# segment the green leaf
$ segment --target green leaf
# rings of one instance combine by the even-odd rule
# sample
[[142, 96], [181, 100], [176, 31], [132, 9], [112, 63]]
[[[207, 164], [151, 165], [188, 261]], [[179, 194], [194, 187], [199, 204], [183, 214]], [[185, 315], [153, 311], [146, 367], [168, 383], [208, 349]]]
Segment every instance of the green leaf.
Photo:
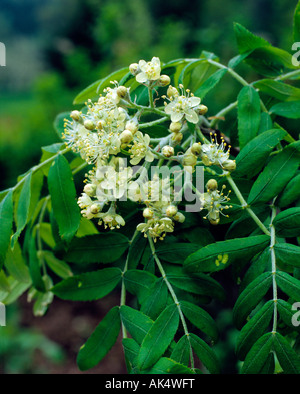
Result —
[[242, 367], [241, 374], [255, 374], [259, 373], [264, 366], [268, 358], [269, 354], [272, 349], [273, 341], [273, 333], [265, 333], [262, 337], [258, 339], [252, 347], [246, 358]]
[[249, 194], [248, 203], [252, 205], [253, 204], [267, 202], [274, 197], [279, 194], [294, 175], [299, 166], [300, 156], [300, 141], [290, 144], [270, 160], [270, 161], [259, 176], [253, 185]]
[[140, 352], [138, 358], [138, 367], [142, 370], [146, 369], [154, 365], [163, 354], [173, 339], [178, 327], [179, 322], [179, 318], [178, 309], [176, 305], [172, 304], [165, 309], [159, 316], [155, 321], [152, 327], [146, 335], [141, 345]]
[[123, 305], [120, 309], [121, 318], [123, 323], [125, 327], [129, 332], [133, 339], [140, 345], [149, 331], [152, 327], [154, 323], [153, 320], [140, 311], [139, 311], [128, 306]]
[[294, 349], [290, 345], [290, 344], [280, 333], [276, 332], [273, 336], [273, 343], [275, 352], [279, 362], [285, 374], [300, 374], [300, 359], [298, 355]]
[[17, 205], [16, 218], [15, 218], [17, 230], [12, 237], [11, 241], [12, 249], [15, 243], [18, 239], [26, 224], [28, 220], [30, 203], [31, 193], [31, 185], [32, 173], [30, 172], [25, 178], [18, 200]]
[[293, 237], [300, 236], [300, 208], [296, 207], [294, 208], [290, 208], [283, 211], [278, 214], [275, 218], [273, 222], [274, 225], [276, 230], [276, 235], [279, 237]]
[[194, 334], [192, 332], [190, 335], [190, 339], [191, 345], [198, 357], [211, 374], [219, 374], [220, 372], [219, 360], [217, 358], [213, 350], [201, 339]]
[[61, 238], [67, 242], [71, 240], [77, 231], [80, 223], [80, 213], [78, 205], [76, 201], [76, 191], [68, 161], [62, 155], [58, 155], [49, 170], [48, 179], [48, 185], [51, 198], [54, 215], [58, 225]]
[[269, 289], [272, 283], [272, 272], [265, 272], [258, 277], [245, 288], [239, 296], [234, 306], [233, 311], [233, 319], [238, 329], [241, 329], [246, 319], [250, 313], [258, 304], [263, 298]]
[[37, 290], [43, 293], [46, 291], [45, 286], [45, 284], [42, 277], [40, 259], [36, 249], [36, 241], [35, 236], [33, 231], [29, 243], [29, 270], [33, 285]]
[[248, 142], [244, 148], [239, 153], [236, 158], [236, 164], [237, 168], [233, 176], [240, 177], [246, 176], [247, 178], [251, 178], [258, 174], [263, 167], [270, 154], [276, 145], [283, 139], [286, 134], [284, 130], [278, 129], [271, 129], [260, 134], [252, 140]]
[[10, 239], [12, 230], [13, 220], [13, 192], [10, 190], [3, 199], [0, 204], [0, 220], [1, 224], [0, 241], [0, 268], [3, 265], [8, 248], [10, 243]]
[[[266, 112], [262, 112], [261, 115], [260, 126], [258, 132], [258, 134], [262, 134], [264, 132], [272, 129], [273, 128], [273, 124], [271, 116]], [[282, 128], [281, 130], [283, 130]], [[291, 142], [290, 140], [289, 142]]]
[[177, 362], [187, 366], [189, 365], [190, 357], [190, 344], [187, 335], [183, 335], [180, 339], [176, 344], [171, 354], [170, 358]]
[[53, 293], [64, 300], [83, 301], [90, 301], [102, 298], [111, 292], [117, 285], [121, 279], [122, 275], [122, 271], [119, 268], [113, 267], [95, 271], [76, 275], [60, 282], [52, 288]]
[[260, 37], [256, 36], [240, 24], [238, 23], [234, 23], [234, 30], [237, 42], [239, 53], [242, 54], [247, 53], [256, 49], [260, 47], [268, 46], [270, 45], [267, 41]]
[[283, 269], [285, 266], [300, 267], [300, 246], [292, 245], [294, 244], [284, 243], [278, 243], [274, 245], [274, 247], [276, 258], [276, 264]]
[[197, 91], [200, 86], [213, 74], [215, 73], [217, 69], [216, 66], [210, 64], [205, 57], [200, 58], [202, 59], [192, 61], [185, 66], [182, 71], [179, 78], [179, 83], [182, 83], [185, 88], [189, 88], [193, 92]]
[[298, 1], [296, 8], [295, 8], [293, 24], [293, 41], [296, 42], [300, 42], [300, 2]]
[[112, 233], [102, 233], [73, 239], [64, 257], [65, 260], [70, 262], [79, 264], [96, 263], [110, 263], [119, 259], [129, 246], [128, 238], [122, 234], [110, 232]]
[[[64, 128], [65, 121], [66, 119], [70, 121], [71, 123], [72, 119], [70, 116], [71, 112], [72, 111], [67, 111], [69, 112], [64, 112], [57, 115], [54, 121], [53, 126], [60, 140], [63, 140], [62, 135], [63, 137], [65, 126]], [[46, 147], [42, 148], [43, 152], [42, 159], [51, 157], [55, 152], [52, 151], [56, 150], [60, 150], [59, 146], [60, 145], [62, 147], [63, 145], [61, 142], [59, 145], [50, 145], [52, 146], [50, 147]], [[47, 166], [45, 172], [46, 177], [47, 176], [49, 168], [47, 168], [49, 166]]]
[[31, 281], [28, 267], [27, 266], [22, 255], [22, 251], [20, 246], [18, 242], [15, 245], [13, 250], [12, 251], [10, 247], [7, 252], [5, 262], [5, 266], [10, 275], [12, 275], [17, 281], [27, 283], [31, 283]]
[[244, 86], [241, 90], [238, 96], [238, 133], [240, 148], [243, 149], [246, 144], [254, 138], [257, 134], [260, 124], [260, 99], [259, 95], [256, 91], [252, 86]]
[[75, 98], [73, 102], [73, 104], [84, 104], [88, 99], [95, 100], [99, 97], [98, 90], [99, 85], [100, 85], [103, 80], [101, 79], [99, 79], [91, 84], [79, 93]]
[[1, 292], [0, 297], [0, 302], [1, 302], [5, 305], [9, 305], [14, 303], [18, 299], [19, 299], [22, 294], [29, 288], [30, 284], [31, 283], [19, 282], [18, 281], [14, 279], [11, 281], [9, 281], [10, 288], [10, 292]]
[[190, 293], [205, 296], [213, 297], [219, 299], [220, 301], [224, 300], [225, 296], [224, 290], [220, 284], [216, 280], [209, 276], [205, 274], [199, 273], [193, 273], [191, 274], [186, 272], [180, 267], [175, 266], [177, 268], [165, 267], [167, 275], [167, 277], [171, 284], [181, 289]]
[[4, 271], [2, 269], [0, 272], [0, 291], [9, 292], [10, 292], [10, 285], [8, 281], [8, 279]]
[[211, 316], [204, 310], [198, 306], [186, 301], [180, 301], [180, 305], [183, 313], [187, 318], [190, 322], [207, 335], [215, 342], [218, 340], [218, 330], [215, 322]]
[[185, 259], [192, 253], [200, 249], [198, 244], [188, 243], [183, 243], [177, 242], [173, 244], [174, 243], [172, 243], [160, 245], [157, 249], [156, 252], [160, 259], [167, 262], [175, 264], [182, 264]]
[[300, 298], [300, 280], [297, 279], [287, 273], [281, 271], [276, 273], [276, 282], [279, 288], [290, 297], [295, 300], [298, 301]]
[[274, 105], [270, 108], [269, 112], [276, 115], [291, 119], [299, 119], [300, 117], [300, 100], [296, 100], [298, 101], [292, 101], [280, 103]]
[[298, 175], [291, 179], [282, 192], [282, 193], [276, 201], [276, 206], [277, 204], [280, 208], [284, 208], [293, 203], [300, 198], [300, 174], [298, 174]]
[[271, 250], [268, 246], [262, 253], [257, 256], [255, 256], [249, 268], [245, 274], [241, 284], [240, 291], [241, 291], [247, 287], [250, 283], [266, 270], [269, 270], [269, 267], [271, 267]]
[[42, 255], [45, 261], [50, 268], [55, 274], [64, 279], [66, 279], [73, 275], [72, 271], [69, 265], [64, 262], [64, 261], [57, 259], [51, 251], [44, 251], [43, 250]]
[[[183, 365], [178, 363], [170, 358], [162, 357], [155, 364], [151, 369], [143, 373], [152, 374], [171, 374], [175, 375], [180, 374], [190, 374], [194, 373], [192, 370], [187, 367]], [[168, 389], [170, 387], [178, 388], [179, 383], [180, 385], [180, 380], [178, 379], [176, 383], [176, 380], [170, 380], [170, 382], [168, 382]]]
[[112, 347], [116, 341], [120, 330], [120, 324], [119, 307], [115, 306], [109, 311], [96, 328], [85, 344], [81, 347], [77, 357], [77, 364], [80, 370], [84, 371], [94, 367], [105, 357]]
[[236, 348], [236, 352], [240, 360], [244, 360], [246, 356], [250, 349], [257, 340], [264, 334], [267, 329], [273, 315], [274, 308], [274, 304], [273, 300], [270, 300], [258, 311], [242, 329], [239, 334], [237, 341]]
[[85, 237], [85, 236], [99, 234], [99, 232], [96, 227], [94, 223], [90, 220], [84, 217], [81, 217], [80, 222], [80, 224], [77, 233], [74, 235], [78, 238]]
[[293, 316], [295, 315], [295, 311], [290, 303], [281, 299], [277, 299], [277, 306], [280, 317], [285, 324], [289, 327], [293, 328], [294, 330], [299, 332], [300, 330], [300, 326], [295, 326], [293, 323]]
[[139, 350], [140, 350], [140, 346], [138, 344], [134, 339], [130, 338], [123, 338], [122, 340], [123, 350], [124, 348], [125, 359], [128, 360], [132, 367], [136, 366], [135, 365], [135, 362], [138, 356]]
[[138, 270], [134, 269], [132, 270], [127, 270], [124, 275], [124, 283], [126, 288], [131, 294], [136, 295], [139, 303], [142, 304], [148, 294], [148, 292], [157, 280], [156, 276], [147, 271]]
[[202, 101], [206, 95], [216, 86], [227, 72], [227, 69], [220, 69], [213, 74], [196, 90], [194, 94], [199, 97], [200, 97]]
[[168, 296], [168, 291], [167, 287], [163, 278], [159, 278], [152, 285], [148, 290], [143, 299], [141, 307], [141, 311], [152, 318], [152, 319], [156, 319], [161, 312], [163, 311], [167, 304]]
[[189, 272], [213, 272], [221, 270], [228, 267], [232, 263], [242, 259], [248, 261], [256, 254], [263, 249], [269, 242], [269, 237], [265, 235], [260, 235], [258, 236], [254, 236], [223, 241], [219, 241], [213, 244], [211, 244], [190, 255], [184, 262], [184, 268]]
[[253, 86], [258, 89], [262, 92], [281, 101], [286, 101], [290, 102], [294, 100], [300, 100], [300, 89], [286, 83], [269, 79], [262, 79], [258, 81], [253, 83]]

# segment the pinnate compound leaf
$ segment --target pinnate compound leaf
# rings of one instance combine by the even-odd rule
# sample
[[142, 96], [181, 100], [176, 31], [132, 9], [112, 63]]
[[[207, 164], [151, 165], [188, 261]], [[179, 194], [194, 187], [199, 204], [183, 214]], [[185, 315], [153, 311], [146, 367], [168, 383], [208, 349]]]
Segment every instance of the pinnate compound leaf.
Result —
[[184, 262], [184, 268], [189, 272], [212, 272], [221, 270], [228, 267], [232, 263], [241, 259], [247, 259], [248, 261], [256, 254], [265, 248], [269, 242], [269, 237], [265, 235], [261, 235], [257, 236], [253, 236], [245, 238], [230, 239], [230, 240], [216, 242], [200, 249], [196, 252], [190, 255]]
[[245, 288], [239, 296], [234, 306], [233, 311], [233, 319], [238, 329], [241, 329], [246, 319], [251, 311], [255, 308], [265, 295], [269, 289], [272, 283], [272, 272], [265, 272], [259, 276]]
[[129, 246], [128, 238], [122, 234], [118, 233], [101, 233], [73, 239], [64, 257], [66, 261], [79, 264], [96, 263], [110, 263], [119, 259]]
[[71, 240], [78, 230], [80, 222], [80, 213], [78, 205], [76, 201], [76, 192], [71, 170], [68, 162], [63, 155], [58, 155], [55, 159], [49, 170], [48, 179], [48, 185], [51, 198], [54, 215], [58, 225], [61, 238], [67, 242]]
[[294, 175], [298, 169], [300, 160], [300, 141], [290, 144], [279, 153], [273, 157], [258, 177], [253, 185], [249, 194], [248, 201], [249, 204], [254, 204], [266, 202], [279, 194]]
[[177, 306], [174, 303], [165, 309], [159, 316], [155, 321], [152, 327], [146, 335], [141, 345], [140, 352], [138, 358], [138, 365], [141, 370], [147, 369], [156, 363], [163, 354], [173, 339], [178, 327], [179, 321], [179, 315]]
[[9, 191], [1, 202], [0, 205], [0, 219], [1, 223], [0, 240], [0, 269], [4, 262], [7, 251], [10, 243], [10, 239], [12, 230], [13, 220], [13, 192]]
[[112, 347], [116, 341], [120, 330], [120, 318], [119, 307], [115, 306], [109, 311], [96, 328], [85, 344], [81, 347], [77, 357], [77, 364], [80, 370], [84, 371], [94, 367], [105, 357]]
[[99, 299], [110, 293], [117, 285], [121, 279], [122, 275], [122, 271], [116, 267], [106, 268], [101, 270], [79, 274], [64, 280], [55, 285], [52, 289], [53, 293], [64, 300], [83, 301], [90, 301]]

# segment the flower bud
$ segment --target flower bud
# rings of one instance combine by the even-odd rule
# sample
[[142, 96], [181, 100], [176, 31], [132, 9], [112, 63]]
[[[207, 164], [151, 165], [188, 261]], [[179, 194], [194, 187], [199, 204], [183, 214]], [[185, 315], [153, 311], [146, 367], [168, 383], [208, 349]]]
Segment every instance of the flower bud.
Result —
[[178, 90], [174, 87], [170, 85], [168, 88], [167, 92], [167, 96], [171, 98], [172, 97], [179, 95]]
[[91, 205], [90, 209], [91, 213], [95, 215], [96, 214], [98, 214], [101, 210], [101, 208], [99, 204], [95, 204]]
[[191, 148], [191, 153], [192, 153], [197, 156], [199, 156], [201, 152], [201, 143], [194, 143]]
[[120, 138], [120, 140], [122, 144], [128, 144], [131, 140], [132, 142], [133, 137], [132, 132], [130, 130], [126, 130], [126, 129], [121, 133]]
[[178, 211], [177, 207], [173, 205], [169, 205], [166, 209], [166, 214], [168, 217], [172, 217], [176, 215]]
[[223, 163], [223, 167], [226, 171], [227, 170], [231, 172], [235, 170], [236, 168], [236, 161], [234, 160], [227, 160]]
[[96, 185], [92, 184], [86, 184], [84, 187], [83, 191], [89, 196], [91, 197], [95, 195], [96, 189]]
[[203, 115], [207, 113], [208, 109], [205, 105], [200, 104], [198, 107], [198, 111], [199, 115]]
[[162, 149], [162, 154], [166, 157], [170, 157], [174, 155], [174, 148], [170, 146], [166, 145], [168, 146], [164, 146]]
[[158, 85], [162, 87], [169, 85], [171, 81], [170, 77], [167, 75], [161, 75], [159, 79], [158, 80]]
[[178, 144], [182, 141], [183, 137], [183, 134], [181, 133], [176, 133], [175, 135], [175, 132], [171, 139], [174, 143]]
[[71, 112], [70, 116], [73, 120], [77, 122], [80, 121], [81, 118], [82, 120], [80, 112], [76, 110], [75, 110]]
[[182, 124], [179, 122], [171, 122], [170, 126], [169, 127], [170, 131], [174, 133], [178, 133], [181, 129], [182, 128]]
[[126, 87], [124, 86], [119, 86], [117, 89], [117, 94], [120, 98], [124, 98], [128, 95], [128, 91]]
[[209, 190], [213, 191], [217, 190], [218, 186], [218, 184], [216, 180], [215, 179], [211, 179], [207, 182], [206, 186], [207, 190]]
[[177, 212], [177, 214], [172, 218], [175, 220], [180, 223], [183, 223], [185, 221], [185, 217], [181, 212]]
[[105, 124], [106, 124], [104, 120], [100, 120], [97, 122], [97, 126], [96, 124], [97, 129], [102, 130], [104, 128]]
[[93, 130], [95, 129], [95, 125], [93, 121], [91, 120], [85, 120], [84, 123], [84, 127], [89, 130]]
[[186, 166], [195, 166], [197, 162], [197, 156], [193, 155], [195, 154], [189, 153], [187, 154], [185, 154], [183, 158], [183, 165]]
[[145, 208], [143, 212], [143, 216], [147, 219], [151, 219], [153, 217], [154, 213], [150, 208]]
[[131, 73], [132, 74], [135, 76], [140, 72], [140, 69], [138, 64], [136, 63], [132, 63], [131, 65], [130, 63], [129, 70]]
[[133, 120], [130, 120], [126, 122], [125, 129], [131, 131], [132, 135], [134, 135], [138, 130], [138, 123]]

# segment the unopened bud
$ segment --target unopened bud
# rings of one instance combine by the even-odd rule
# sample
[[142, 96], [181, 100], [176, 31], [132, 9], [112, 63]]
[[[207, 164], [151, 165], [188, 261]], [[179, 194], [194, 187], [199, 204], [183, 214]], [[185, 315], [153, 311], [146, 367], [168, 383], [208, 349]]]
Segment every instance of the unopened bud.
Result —
[[158, 80], [158, 85], [162, 87], [169, 85], [171, 81], [170, 77], [167, 75], [161, 75], [159, 79]]
[[83, 191], [89, 196], [91, 197], [95, 195], [96, 189], [96, 185], [92, 184], [86, 184], [84, 187]]
[[174, 155], [174, 148], [170, 146], [166, 145], [168, 146], [164, 146], [162, 149], [162, 154], [166, 157], [170, 157]]
[[124, 86], [119, 86], [117, 89], [117, 94], [120, 98], [124, 98], [128, 95], [128, 91], [126, 87]]
[[175, 135], [175, 132], [171, 139], [174, 143], [178, 144], [182, 141], [183, 137], [183, 134], [181, 133], [176, 133]]
[[175, 220], [180, 223], [183, 223], [185, 221], [185, 217], [181, 212], [177, 212], [177, 214], [172, 218]]
[[154, 212], [149, 208], [145, 208], [143, 212], [143, 216], [147, 219], [151, 219], [153, 216]]
[[95, 129], [95, 125], [93, 121], [91, 120], [85, 120], [84, 123], [84, 127], [89, 130], [93, 130]]
[[121, 133], [120, 138], [122, 144], [128, 144], [131, 140], [132, 142], [133, 137], [132, 132], [130, 130], [126, 130], [126, 129]]
[[223, 167], [226, 171], [227, 170], [231, 172], [235, 170], [236, 168], [236, 161], [234, 160], [227, 160], [223, 163]]
[[100, 208], [99, 204], [93, 204], [92, 206], [91, 204], [90, 211], [91, 213], [95, 215], [96, 214], [98, 214], [101, 210], [101, 206]]
[[185, 154], [183, 158], [183, 165], [186, 166], [195, 166], [197, 162], [197, 158], [194, 154], [190, 153], [189, 154]]
[[179, 95], [178, 90], [174, 87], [170, 85], [168, 88], [167, 93], [167, 95], [169, 98], [174, 97]]
[[169, 205], [166, 209], [166, 214], [168, 217], [172, 217], [176, 215], [178, 211], [177, 207], [173, 205]]
[[207, 190], [209, 190], [213, 191], [217, 190], [218, 186], [218, 184], [216, 180], [215, 179], [211, 179], [207, 182], [206, 186]]
[[199, 115], [203, 115], [207, 113], [208, 109], [205, 105], [200, 104], [198, 107], [198, 111]]
[[126, 122], [125, 129], [131, 131], [132, 135], [134, 135], [138, 130], [138, 123], [133, 120], [130, 120]]
[[71, 112], [70, 116], [73, 120], [77, 122], [81, 119], [81, 115], [79, 111], [75, 110]]
[[192, 153], [197, 156], [199, 156], [201, 152], [201, 143], [194, 143], [191, 148], [191, 153]]
[[181, 129], [182, 128], [182, 124], [179, 122], [171, 122], [170, 126], [169, 127], [170, 131], [174, 133], [178, 133]]
[[129, 70], [131, 73], [132, 74], [135, 76], [140, 72], [140, 69], [138, 64], [136, 63], [132, 63], [131, 65], [130, 63]]

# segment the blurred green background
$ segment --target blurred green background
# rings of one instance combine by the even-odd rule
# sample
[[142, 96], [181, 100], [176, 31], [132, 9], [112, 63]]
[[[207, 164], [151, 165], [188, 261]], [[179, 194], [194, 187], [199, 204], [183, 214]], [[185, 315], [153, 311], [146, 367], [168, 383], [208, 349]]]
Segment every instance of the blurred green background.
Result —
[[[0, 41], [6, 45], [7, 67], [0, 67], [0, 190], [15, 185], [17, 176], [39, 161], [42, 146], [59, 141], [52, 124], [58, 113], [71, 110], [73, 98], [80, 90], [99, 78], [140, 59], [148, 60], [157, 55], [163, 62], [182, 57], [198, 57], [202, 50], [214, 52], [224, 64], [238, 53], [233, 30], [233, 22], [239, 22], [252, 32], [265, 38], [274, 45], [291, 52], [292, 40], [292, 19], [297, 0], [201, 0], [195, 1], [175, 0], [36, 0], [0, 0]], [[33, 326], [31, 306], [26, 307], [26, 300], [21, 300], [21, 306], [10, 309], [10, 326], [0, 332], [0, 373], [28, 373], [53, 370], [45, 360], [60, 361], [65, 365], [64, 372], [76, 372], [75, 358], [78, 347], [98, 321], [101, 314], [95, 309], [97, 319], [91, 321], [91, 315], [87, 320], [77, 321], [83, 313], [83, 307], [75, 305], [68, 315], [65, 307], [58, 303], [39, 325], [38, 332]], [[61, 306], [63, 315], [70, 317], [64, 323], [75, 325], [70, 328], [59, 326], [60, 333], [66, 331], [66, 337], [61, 339], [61, 344], [73, 356], [69, 370], [59, 349], [48, 339], [41, 340], [39, 332], [51, 326], [51, 322], [58, 321], [57, 312]], [[219, 106], [227, 106], [239, 85], [231, 79], [216, 96], [211, 95], [209, 100]], [[227, 359], [234, 351], [234, 340], [226, 340], [216, 349], [227, 363], [226, 372], [232, 372], [235, 361]], [[114, 358], [110, 360], [110, 369], [96, 370], [101, 373], [122, 373], [123, 364], [118, 363], [118, 353], [113, 353]], [[232, 338], [237, 334], [231, 325], [231, 313], [225, 310], [221, 318], [221, 326], [229, 327], [226, 336]], [[239, 66], [239, 70], [246, 79], [254, 80], [255, 75], [251, 69], [245, 66]], [[55, 326], [51, 337], [55, 340]]]

